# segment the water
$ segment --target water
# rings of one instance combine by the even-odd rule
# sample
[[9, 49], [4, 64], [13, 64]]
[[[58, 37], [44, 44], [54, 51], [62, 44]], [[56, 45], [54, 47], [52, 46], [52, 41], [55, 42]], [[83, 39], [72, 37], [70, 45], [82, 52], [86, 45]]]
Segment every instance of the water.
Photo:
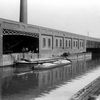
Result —
[[100, 59], [96, 59], [92, 60], [88, 60], [86, 61], [84, 60], [71, 62], [73, 64], [62, 67], [46, 70], [38, 71], [40, 70], [34, 71], [32, 71], [28, 66], [24, 66], [20, 68], [13, 68], [11, 67], [1, 68], [0, 72], [1, 76], [0, 81], [0, 98], [3, 100], [69, 100], [71, 96], [81, 89], [89, 83], [95, 79], [100, 76]]

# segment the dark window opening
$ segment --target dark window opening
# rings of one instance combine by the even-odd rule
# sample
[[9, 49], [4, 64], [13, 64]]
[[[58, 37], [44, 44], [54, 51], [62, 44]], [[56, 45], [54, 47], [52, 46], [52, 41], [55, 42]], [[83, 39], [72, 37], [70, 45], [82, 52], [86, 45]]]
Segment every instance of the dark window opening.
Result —
[[74, 42], [74, 48], [75, 46], [75, 40]]
[[67, 46], [67, 39], [66, 41], [66, 48]]
[[60, 47], [62, 47], [62, 40], [60, 38]]
[[82, 47], [84, 47], [84, 42], [82, 42]]
[[43, 48], [46, 47], [46, 40], [47, 39], [43, 38]]
[[69, 48], [71, 45], [71, 41], [69, 39]]
[[76, 41], [76, 47], [78, 47], [78, 41]]
[[48, 42], [48, 47], [51, 47], [51, 39], [49, 37]]
[[58, 47], [58, 39], [56, 39], [56, 47]]
[[80, 47], [82, 47], [81, 42], [80, 40]]

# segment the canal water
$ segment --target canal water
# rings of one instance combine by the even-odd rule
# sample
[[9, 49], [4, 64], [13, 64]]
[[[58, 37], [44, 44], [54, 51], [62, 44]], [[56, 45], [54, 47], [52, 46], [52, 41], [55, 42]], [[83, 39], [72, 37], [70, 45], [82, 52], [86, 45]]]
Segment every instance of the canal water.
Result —
[[95, 79], [100, 76], [100, 58], [97, 59], [87, 60], [73, 61], [72, 64], [64, 66], [60, 66], [62, 67], [46, 70], [36, 70], [32, 71], [29, 67], [30, 66], [17, 66], [17, 69], [15, 66], [11, 67], [0, 68], [0, 100], [69, 100], [72, 96], [73, 95], [85, 86], [91, 82]]

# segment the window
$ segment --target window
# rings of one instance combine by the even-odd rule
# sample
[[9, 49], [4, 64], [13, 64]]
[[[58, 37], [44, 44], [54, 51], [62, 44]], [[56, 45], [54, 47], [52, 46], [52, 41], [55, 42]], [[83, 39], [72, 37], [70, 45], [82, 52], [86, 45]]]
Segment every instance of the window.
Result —
[[73, 46], [75, 47], [75, 40]]
[[58, 39], [56, 39], [56, 47], [58, 47]]
[[49, 37], [48, 42], [48, 47], [51, 47], [51, 39]]
[[69, 48], [71, 45], [71, 40], [69, 40]]
[[78, 47], [78, 41], [76, 41], [76, 47]]
[[43, 38], [43, 49], [46, 45], [46, 40], [47, 39]]
[[66, 41], [66, 48], [67, 46], [67, 39]]
[[84, 40], [82, 43], [82, 47], [84, 47]]
[[80, 42], [80, 48], [81, 46], [81, 40]]
[[60, 47], [62, 47], [62, 40], [60, 38]]

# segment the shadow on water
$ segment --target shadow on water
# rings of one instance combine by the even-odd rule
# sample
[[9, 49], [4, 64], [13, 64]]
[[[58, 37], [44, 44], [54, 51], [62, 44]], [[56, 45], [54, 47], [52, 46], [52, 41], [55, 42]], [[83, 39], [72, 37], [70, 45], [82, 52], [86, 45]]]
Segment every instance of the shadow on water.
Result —
[[[41, 71], [37, 70], [31, 71], [27, 66], [26, 68], [24, 67], [20, 68], [20, 67], [17, 68], [7, 67], [0, 70], [4, 70], [2, 72], [2, 76], [0, 81], [2, 82], [0, 90], [0, 92], [2, 88], [1, 97], [2, 95], [2, 100], [29, 100], [29, 99], [38, 97], [47, 93], [52, 90], [54, 90], [67, 82], [69, 82], [74, 79], [81, 76], [82, 75], [84, 75], [84, 73], [88, 73], [90, 71], [94, 69], [100, 65], [100, 59], [94, 59], [96, 60], [92, 60], [84, 61], [86, 60], [76, 61], [72, 62], [72, 63], [73, 64], [62, 67], [52, 69], [48, 70]], [[25, 71], [29, 70], [28, 71], [28, 72]]]
[[93, 53], [92, 55], [92, 59], [100, 59], [100, 53]]

